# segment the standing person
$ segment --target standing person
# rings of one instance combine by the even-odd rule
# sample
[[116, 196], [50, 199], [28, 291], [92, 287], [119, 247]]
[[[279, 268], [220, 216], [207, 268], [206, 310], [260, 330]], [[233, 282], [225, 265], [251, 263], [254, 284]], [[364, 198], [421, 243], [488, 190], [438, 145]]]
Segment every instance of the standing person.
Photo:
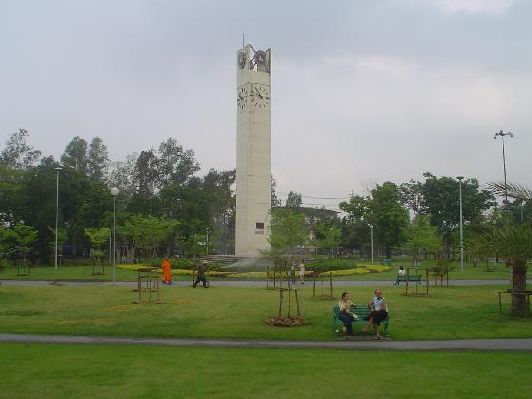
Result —
[[350, 308], [353, 304], [350, 299], [349, 293], [343, 291], [341, 301], [338, 302], [340, 312], [339, 313], [339, 319], [343, 322], [345, 330], [347, 336], [353, 336], [353, 329], [352, 325], [353, 321], [357, 320], [358, 318], [356, 314], [350, 312]]
[[406, 272], [402, 266], [400, 266], [398, 271], [397, 274], [396, 285], [400, 286], [400, 282], [402, 279], [403, 281], [406, 274]]
[[300, 268], [299, 273], [300, 283], [303, 284], [304, 284], [305, 270], [304, 260], [301, 260], [299, 267]]
[[193, 288], [195, 288], [201, 281], [203, 285], [203, 288], [208, 288], [207, 283], [207, 281], [205, 275], [207, 273], [208, 269], [208, 263], [206, 260], [202, 260], [200, 264], [197, 268], [197, 276], [195, 281], [193, 284]]
[[388, 316], [388, 308], [386, 302], [382, 296], [382, 292], [380, 288], [375, 289], [375, 295], [373, 298], [368, 304], [371, 310], [367, 324], [363, 331], [367, 331], [370, 325], [372, 325], [374, 329], [376, 334], [375, 338], [380, 340], [379, 327], [381, 322], [385, 320]]
[[162, 283], [164, 284], [171, 285], [172, 283], [171, 263], [170, 262], [168, 256], [166, 256], [163, 260], [161, 264], [162, 273], [163, 273]]
[[296, 280], [295, 282], [295, 268], [294, 263], [291, 263], [290, 272], [290, 278], [292, 282], [292, 284], [295, 284]]

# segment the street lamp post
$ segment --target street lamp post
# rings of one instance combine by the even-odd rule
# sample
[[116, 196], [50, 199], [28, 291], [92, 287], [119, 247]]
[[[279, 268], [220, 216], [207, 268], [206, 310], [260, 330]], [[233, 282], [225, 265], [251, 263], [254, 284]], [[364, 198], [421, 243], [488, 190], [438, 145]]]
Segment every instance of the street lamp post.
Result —
[[513, 138], [513, 134], [512, 132], [508, 132], [504, 133], [501, 129], [499, 132], [495, 133], [494, 138], [495, 139], [497, 139], [497, 137], [501, 137], [502, 141], [503, 162], [504, 178], [504, 185], [505, 185], [504, 189], [505, 195], [505, 203], [508, 203], [507, 190], [506, 168], [505, 161], [505, 151], [504, 136], [508, 136]]
[[464, 253], [463, 232], [463, 217], [462, 196], [462, 182], [463, 176], [457, 176], [457, 178], [459, 182], [459, 202], [460, 230], [460, 257], [461, 271], [465, 270], [464, 269]]
[[112, 271], [113, 279], [113, 284], [117, 283], [116, 282], [116, 198], [119, 193], [119, 189], [115, 187], [114, 186], [111, 190], [111, 194], [113, 197], [113, 273]]
[[373, 232], [373, 227], [375, 227], [371, 224], [369, 224], [371, 237], [371, 262], [373, 265], [374, 261], [374, 249]]
[[58, 268], [58, 225], [59, 195], [58, 196], [59, 188], [59, 173], [62, 169], [61, 167], [57, 167], [55, 168], [56, 172], [56, 208], [55, 229], [55, 252], [54, 256], [55, 262], [54, 261], [55, 269], [56, 271]]

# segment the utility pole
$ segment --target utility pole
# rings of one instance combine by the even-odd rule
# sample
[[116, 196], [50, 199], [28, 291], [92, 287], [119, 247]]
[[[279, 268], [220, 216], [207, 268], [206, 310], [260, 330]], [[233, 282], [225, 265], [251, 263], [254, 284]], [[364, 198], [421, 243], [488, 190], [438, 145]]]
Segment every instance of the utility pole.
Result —
[[514, 136], [512, 132], [506, 132], [506, 133], [501, 130], [499, 132], [495, 133], [494, 138], [495, 139], [497, 139], [497, 137], [501, 137], [502, 141], [503, 164], [504, 174], [504, 183], [505, 203], [509, 202], [508, 201], [507, 190], [507, 178], [506, 174], [505, 153], [505, 148], [504, 137], [506, 136], [513, 137]]
[[459, 182], [459, 203], [460, 209], [459, 213], [460, 221], [460, 258], [461, 270], [463, 273], [464, 269], [464, 250], [463, 229], [463, 217], [462, 196], [462, 182], [463, 176], [457, 176], [457, 178]]

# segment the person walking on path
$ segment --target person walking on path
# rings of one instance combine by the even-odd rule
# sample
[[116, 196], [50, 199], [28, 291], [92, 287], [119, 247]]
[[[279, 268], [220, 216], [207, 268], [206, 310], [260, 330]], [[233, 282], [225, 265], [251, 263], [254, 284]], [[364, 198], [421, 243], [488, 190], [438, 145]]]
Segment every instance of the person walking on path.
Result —
[[303, 260], [301, 260], [299, 267], [300, 268], [299, 273], [300, 283], [304, 285], [305, 269], [305, 265]]
[[397, 273], [396, 285], [398, 286], [400, 285], [400, 281], [404, 280], [406, 273], [406, 272], [403, 267], [404, 266], [400, 266]]
[[171, 285], [172, 283], [172, 279], [171, 264], [168, 257], [169, 256], [165, 257], [161, 264], [162, 273], [163, 273], [162, 283], [164, 284]]
[[203, 285], [203, 288], [208, 288], [207, 283], [207, 281], [205, 275], [207, 273], [208, 269], [208, 262], [204, 259], [197, 268], [197, 274], [196, 279], [193, 284], [193, 288], [195, 288], [201, 281]]

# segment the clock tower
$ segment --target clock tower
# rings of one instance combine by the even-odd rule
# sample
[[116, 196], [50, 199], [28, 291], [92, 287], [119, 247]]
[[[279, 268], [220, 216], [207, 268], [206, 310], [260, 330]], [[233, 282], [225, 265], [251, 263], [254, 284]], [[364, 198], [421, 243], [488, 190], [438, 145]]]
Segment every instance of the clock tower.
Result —
[[237, 116], [236, 191], [235, 256], [260, 256], [262, 251], [269, 251], [271, 199], [271, 78], [270, 70], [271, 62], [271, 50], [255, 50], [249, 43], [237, 52]]

